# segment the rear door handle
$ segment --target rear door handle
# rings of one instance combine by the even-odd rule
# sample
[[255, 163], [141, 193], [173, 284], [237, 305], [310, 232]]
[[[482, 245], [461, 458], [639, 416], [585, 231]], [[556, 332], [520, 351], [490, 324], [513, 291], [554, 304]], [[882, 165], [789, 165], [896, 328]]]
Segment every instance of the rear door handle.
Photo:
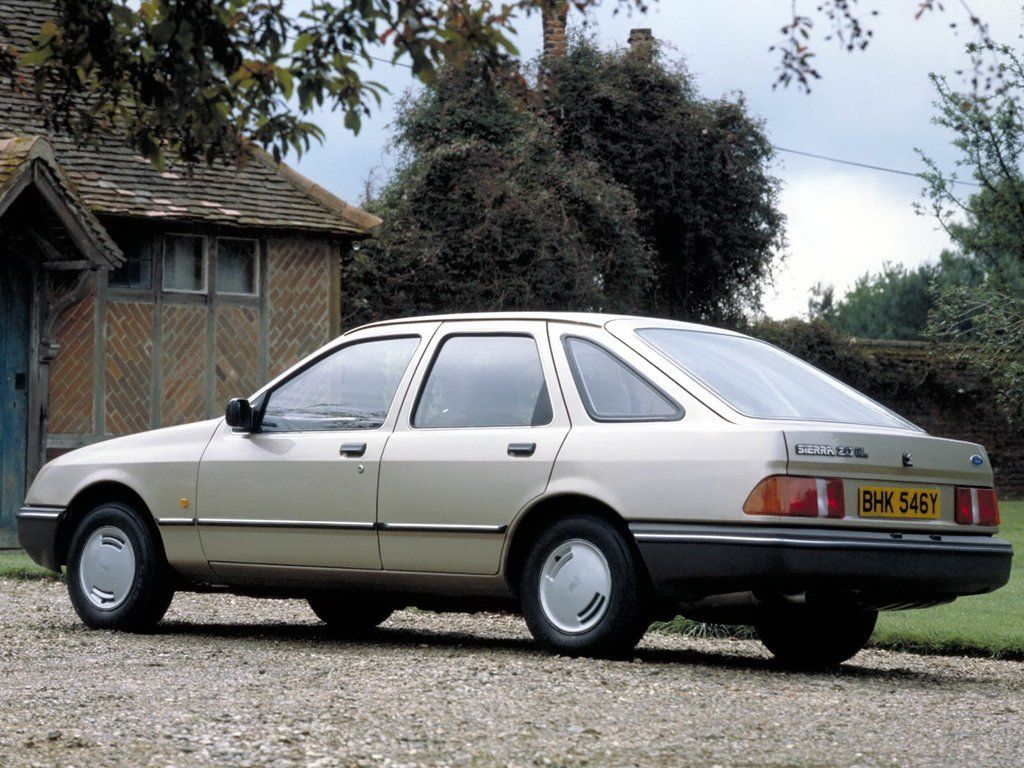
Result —
[[340, 448], [340, 455], [344, 457], [360, 457], [364, 455], [367, 447], [366, 443], [343, 443]]
[[509, 456], [520, 457], [528, 457], [533, 455], [536, 449], [536, 443], [509, 443], [507, 450]]

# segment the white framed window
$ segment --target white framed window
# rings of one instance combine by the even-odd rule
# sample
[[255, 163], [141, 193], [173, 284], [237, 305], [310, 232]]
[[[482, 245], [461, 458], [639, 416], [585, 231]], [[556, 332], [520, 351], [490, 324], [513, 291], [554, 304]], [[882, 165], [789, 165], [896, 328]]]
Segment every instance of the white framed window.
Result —
[[217, 238], [215, 242], [216, 254], [216, 289], [219, 294], [256, 295], [259, 291], [259, 266], [257, 240], [234, 238]]
[[164, 237], [163, 271], [162, 284], [164, 290], [169, 291], [193, 293], [207, 293], [207, 275], [204, 243], [204, 239], [199, 236], [169, 234]]

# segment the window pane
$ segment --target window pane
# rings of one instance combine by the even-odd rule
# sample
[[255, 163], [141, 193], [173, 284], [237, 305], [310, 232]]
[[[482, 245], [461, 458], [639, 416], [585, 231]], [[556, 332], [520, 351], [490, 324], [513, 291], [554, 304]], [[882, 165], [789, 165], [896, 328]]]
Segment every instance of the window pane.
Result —
[[330, 355], [281, 385], [271, 393], [263, 416], [262, 429], [268, 432], [376, 429], [384, 423], [402, 377], [419, 343], [419, 337], [406, 337], [356, 343]]
[[165, 241], [165, 250], [163, 264], [163, 289], [196, 292], [206, 292], [203, 258], [202, 238], [186, 236], [166, 236]]
[[126, 259], [123, 265], [112, 270], [108, 277], [108, 284], [116, 287], [140, 289], [147, 289], [152, 288], [152, 239], [148, 235], [128, 238], [118, 239], [118, 245], [121, 249]]
[[219, 293], [256, 294], [256, 242], [251, 240], [227, 239], [217, 239], [217, 248], [216, 286]]
[[597, 344], [577, 337], [565, 338], [565, 347], [575, 381], [587, 412], [594, 420], [666, 420], [679, 418], [683, 415], [680, 407], [617, 357]]
[[766, 343], [747, 337], [716, 333], [674, 329], [652, 328], [637, 331], [641, 338], [742, 413], [760, 418], [836, 421], [890, 427], [912, 427], [909, 423], [856, 391], [832, 379], [812, 366]]
[[413, 422], [419, 428], [497, 427], [507, 426], [537, 426], [551, 422], [552, 410], [536, 344], [532, 337], [506, 336], [455, 336], [446, 340], [437, 355], [419, 400]]

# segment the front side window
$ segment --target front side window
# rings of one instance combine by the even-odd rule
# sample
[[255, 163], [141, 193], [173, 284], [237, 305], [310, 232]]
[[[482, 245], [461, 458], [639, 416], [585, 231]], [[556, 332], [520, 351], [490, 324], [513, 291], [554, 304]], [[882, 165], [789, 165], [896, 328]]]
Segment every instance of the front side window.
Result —
[[152, 289], [152, 268], [153, 264], [152, 251], [152, 239], [149, 235], [124, 238], [119, 238], [117, 243], [125, 257], [125, 263], [111, 271], [108, 278], [108, 284], [113, 287], [133, 289]]
[[263, 432], [352, 430], [375, 429], [383, 425], [402, 378], [420, 341], [419, 337], [402, 337], [359, 342], [343, 348], [318, 361], [272, 391], [264, 408], [261, 428]]
[[216, 242], [216, 288], [219, 293], [242, 294], [257, 294], [257, 252], [255, 240], [228, 238], [218, 238]]
[[605, 348], [591, 341], [578, 337], [565, 337], [563, 343], [577, 389], [590, 418], [596, 421], [647, 421], [676, 420], [683, 416], [682, 408], [627, 364]]
[[536, 342], [529, 336], [480, 335], [476, 336], [453, 336], [446, 339], [438, 351], [419, 398], [413, 419], [413, 426], [419, 428], [513, 427], [546, 425], [552, 420], [552, 409]]
[[637, 329], [638, 336], [741, 413], [757, 418], [792, 420], [832, 421], [885, 427], [914, 428], [911, 424], [889, 410], [799, 359], [767, 343], [748, 337], [702, 331], [664, 328]]
[[165, 238], [164, 245], [163, 272], [163, 286], [164, 290], [201, 293], [206, 291], [205, 261], [203, 254], [203, 238], [194, 236], [170, 235]]

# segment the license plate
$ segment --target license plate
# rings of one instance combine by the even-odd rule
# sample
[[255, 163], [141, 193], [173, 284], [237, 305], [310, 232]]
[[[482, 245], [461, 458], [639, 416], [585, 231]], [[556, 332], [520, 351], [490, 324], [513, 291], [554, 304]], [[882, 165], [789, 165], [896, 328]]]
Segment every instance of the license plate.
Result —
[[940, 515], [940, 491], [932, 489], [918, 489], [878, 486], [860, 486], [858, 494], [858, 510], [861, 517], [912, 519], [938, 519]]

